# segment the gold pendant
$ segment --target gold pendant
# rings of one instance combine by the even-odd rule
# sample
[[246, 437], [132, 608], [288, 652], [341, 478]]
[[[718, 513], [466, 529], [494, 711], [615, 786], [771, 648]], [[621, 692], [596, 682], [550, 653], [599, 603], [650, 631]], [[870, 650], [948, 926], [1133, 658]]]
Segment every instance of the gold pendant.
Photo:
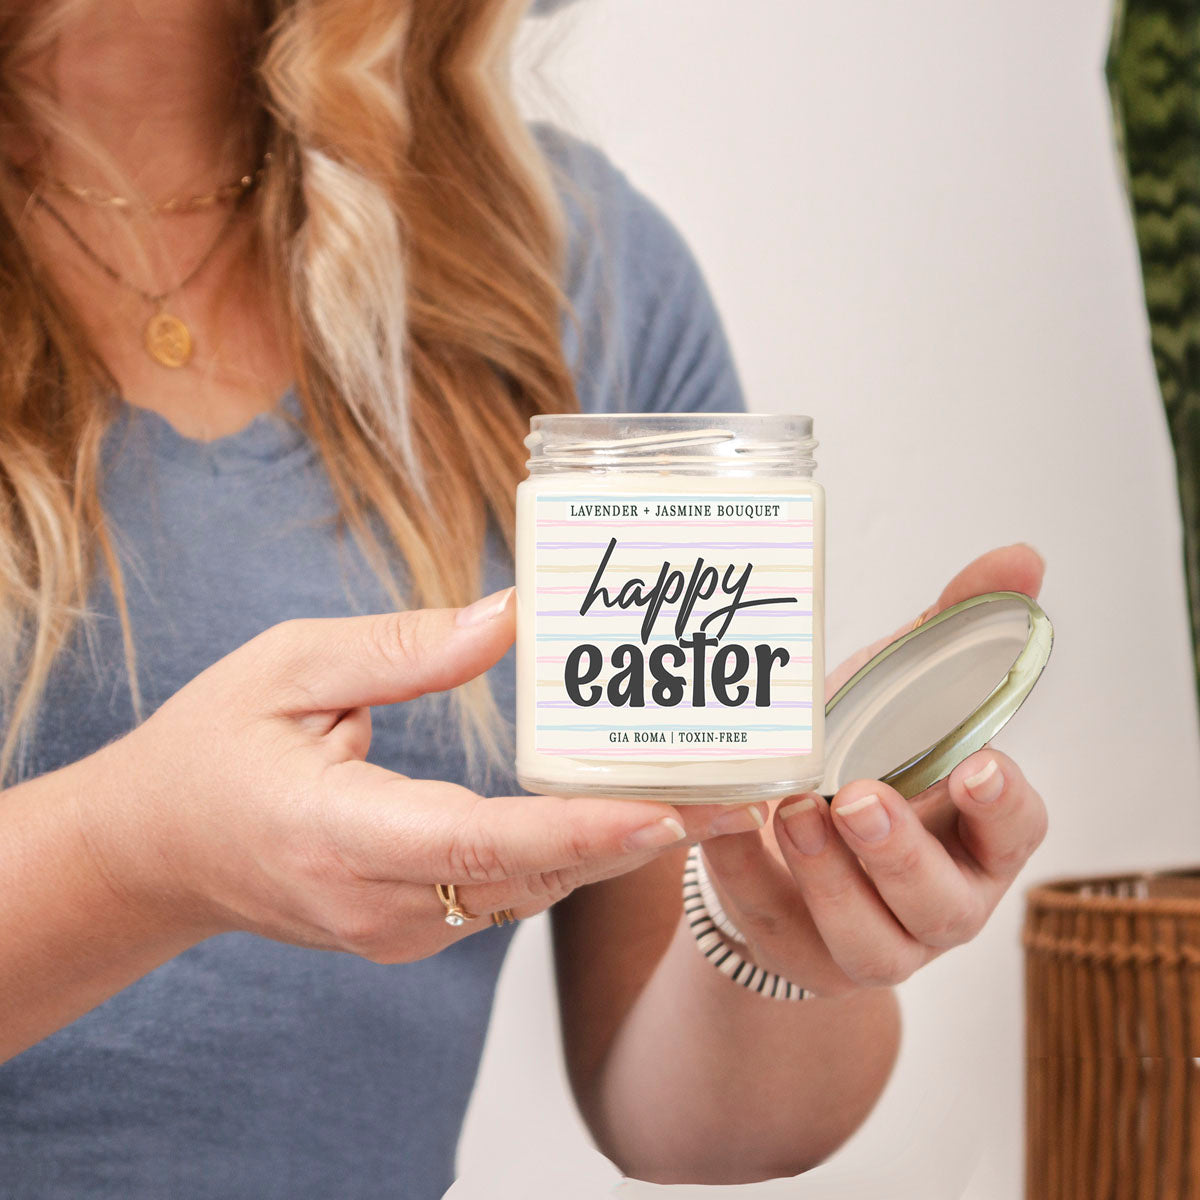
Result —
[[192, 337], [187, 326], [183, 321], [164, 310], [157, 313], [147, 322], [144, 332], [144, 345], [149, 355], [158, 363], [170, 369], [185, 366], [191, 359], [194, 347]]

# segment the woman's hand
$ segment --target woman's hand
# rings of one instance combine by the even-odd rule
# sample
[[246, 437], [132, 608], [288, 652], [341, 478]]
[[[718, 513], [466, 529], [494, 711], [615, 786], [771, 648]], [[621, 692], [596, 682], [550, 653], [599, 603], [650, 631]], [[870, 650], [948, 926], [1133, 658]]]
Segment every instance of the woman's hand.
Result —
[[[745, 938], [754, 962], [822, 995], [839, 995], [858, 988], [898, 984], [946, 949], [974, 938], [1044, 835], [1047, 821], [1044, 803], [1012, 760], [988, 747], [969, 757], [945, 779], [909, 802], [881, 781], [855, 781], [842, 788], [829, 806], [817, 795], [782, 800], [765, 832], [724, 838], [704, 844], [707, 866], [726, 912]], [[1029, 547], [1018, 545], [984, 554], [954, 578], [927, 616], [971, 596], [1002, 589], [1037, 595], [1043, 572], [1043, 561]], [[844, 663], [827, 681], [830, 695], [878, 650], [908, 630], [907, 626]]]
[[[113, 887], [134, 904], [162, 907], [199, 937], [226, 930], [247, 930], [296, 944], [348, 951], [384, 962], [417, 960], [488, 924], [487, 914], [505, 907], [524, 917], [544, 909], [577, 886], [636, 868], [685, 835], [673, 809], [649, 803], [532, 797], [486, 799], [448, 783], [412, 780], [364, 761], [371, 737], [369, 705], [397, 702], [455, 686], [492, 666], [515, 636], [510, 592], [460, 611], [425, 611], [346, 619], [292, 621], [272, 628], [203, 672], [132, 733], [100, 752], [108, 781], [120, 779], [121, 787], [94, 787], [79, 806], [79, 817], [94, 857]], [[434, 883], [456, 884], [461, 904], [485, 918], [455, 929], [446, 924]]]

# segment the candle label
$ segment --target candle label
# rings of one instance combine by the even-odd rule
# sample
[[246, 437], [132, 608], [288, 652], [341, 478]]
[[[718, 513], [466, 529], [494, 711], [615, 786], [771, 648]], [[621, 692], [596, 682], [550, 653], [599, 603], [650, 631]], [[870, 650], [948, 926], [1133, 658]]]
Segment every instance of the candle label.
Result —
[[812, 753], [814, 593], [814, 502], [812, 493], [750, 495], [734, 493], [613, 494], [609, 493], [542, 493], [537, 497], [535, 559], [536, 751], [543, 754], [667, 762], [709, 757], [794, 756]]

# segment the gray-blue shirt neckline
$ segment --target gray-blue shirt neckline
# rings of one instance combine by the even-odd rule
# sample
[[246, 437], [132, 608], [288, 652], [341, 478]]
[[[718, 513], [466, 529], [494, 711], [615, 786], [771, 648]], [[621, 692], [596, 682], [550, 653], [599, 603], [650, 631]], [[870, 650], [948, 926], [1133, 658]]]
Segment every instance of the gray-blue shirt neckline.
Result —
[[119, 398], [117, 416], [106, 437], [106, 449], [110, 454], [120, 449], [123, 440], [131, 436], [137, 439], [139, 450], [173, 463], [181, 468], [212, 476], [262, 470], [265, 466], [277, 464], [297, 465], [315, 455], [315, 447], [301, 424], [302, 408], [294, 385], [288, 385], [271, 408], [258, 414], [240, 430], [209, 440], [194, 438], [181, 433], [166, 417], [151, 409], [137, 407]]

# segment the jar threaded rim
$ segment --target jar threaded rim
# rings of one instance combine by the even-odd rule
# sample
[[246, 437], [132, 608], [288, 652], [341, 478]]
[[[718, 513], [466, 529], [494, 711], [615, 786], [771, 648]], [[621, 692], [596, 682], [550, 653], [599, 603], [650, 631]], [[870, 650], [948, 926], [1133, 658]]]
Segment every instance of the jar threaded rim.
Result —
[[706, 412], [673, 414], [544, 414], [531, 418], [531, 431], [525, 442], [531, 454], [526, 466], [532, 475], [563, 471], [611, 471], [625, 473], [673, 473], [725, 475], [811, 475], [815, 465], [812, 417], [797, 415]]

